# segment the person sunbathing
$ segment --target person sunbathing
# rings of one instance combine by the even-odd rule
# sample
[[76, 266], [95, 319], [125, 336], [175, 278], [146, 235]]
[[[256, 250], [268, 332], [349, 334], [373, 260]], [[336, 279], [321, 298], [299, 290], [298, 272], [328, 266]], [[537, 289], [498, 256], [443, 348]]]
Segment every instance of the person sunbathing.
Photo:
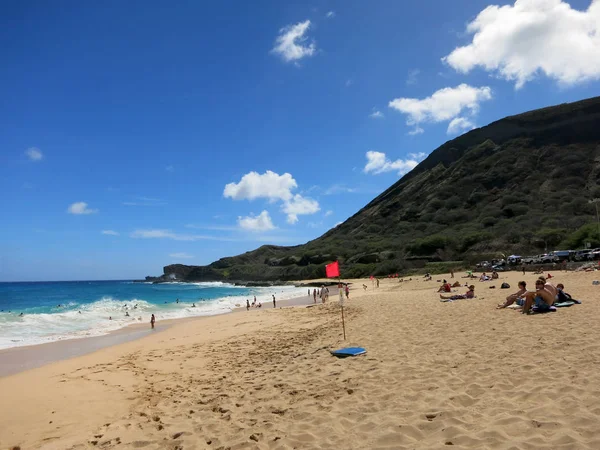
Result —
[[474, 294], [475, 286], [471, 285], [466, 293], [461, 295], [443, 296], [445, 295], [440, 294], [440, 299], [443, 300], [451, 300], [466, 299], [470, 299], [475, 298], [475, 292]]
[[479, 279], [480, 282], [485, 281], [489, 281], [490, 279], [490, 277], [486, 275], [485, 271], [484, 274], [483, 272]]
[[437, 292], [451, 292], [451, 286], [444, 278], [443, 283], [440, 287]]
[[550, 290], [546, 288], [546, 284], [544, 279], [541, 277], [535, 282], [536, 286], [536, 292], [527, 292], [525, 295], [525, 301], [523, 305], [523, 314], [529, 314], [534, 304], [538, 311], [548, 311], [555, 301], [555, 296]]
[[511, 295], [507, 296], [505, 303], [497, 305], [497, 309], [502, 309], [507, 307], [511, 305], [516, 302], [518, 304], [522, 306], [523, 303], [522, 298], [527, 292], [526, 285], [526, 281], [519, 281], [518, 284], [519, 290]]
[[454, 287], [460, 287], [461, 285], [462, 284], [458, 281], [457, 281], [451, 286]]
[[493, 271], [492, 276], [491, 278], [493, 279], [497, 279], [499, 278], [499, 274], [495, 271]]

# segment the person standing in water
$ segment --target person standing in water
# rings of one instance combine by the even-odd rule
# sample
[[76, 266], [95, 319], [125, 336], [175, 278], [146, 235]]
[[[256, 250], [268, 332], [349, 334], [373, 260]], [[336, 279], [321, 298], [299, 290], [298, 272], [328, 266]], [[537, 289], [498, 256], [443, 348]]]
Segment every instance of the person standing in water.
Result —
[[274, 294], [272, 295], [273, 303], [273, 307], [276, 308], [276, 299]]
[[246, 301], [246, 306], [248, 312], [250, 308], [250, 303], [248, 298]]
[[156, 320], [154, 314], [152, 314], [151, 317], [151, 322], [150, 320], [151, 326], [151, 328], [154, 329], [155, 327], [155, 322]]

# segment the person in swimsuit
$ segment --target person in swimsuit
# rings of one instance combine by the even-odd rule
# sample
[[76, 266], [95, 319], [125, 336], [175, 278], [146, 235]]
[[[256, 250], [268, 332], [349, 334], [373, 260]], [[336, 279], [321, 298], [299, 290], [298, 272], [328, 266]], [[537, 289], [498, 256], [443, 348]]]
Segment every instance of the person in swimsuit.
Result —
[[155, 322], [156, 320], [154, 314], [152, 314], [151, 317], [151, 322], [150, 320], [151, 326], [151, 327], [153, 330], [155, 326]]
[[533, 306], [535, 305], [538, 310], [549, 310], [555, 301], [556, 293], [556, 289], [554, 286], [550, 285], [554, 290], [554, 292], [546, 287], [545, 279], [541, 276], [536, 282], [536, 292], [527, 292], [525, 295], [525, 301], [523, 305], [523, 314], [528, 314]]
[[519, 290], [516, 292], [508, 296], [505, 303], [497, 305], [497, 309], [502, 309], [507, 307], [511, 305], [516, 302], [518, 304], [522, 305], [525, 301], [520, 301], [527, 292], [526, 285], [526, 281], [519, 281], [518, 284]]
[[475, 298], [475, 292], [474, 294], [475, 287], [474, 285], [470, 285], [468, 290], [465, 294], [461, 295], [443, 296], [445, 295], [440, 294], [440, 299], [443, 300], [451, 300], [466, 299], [470, 299]]

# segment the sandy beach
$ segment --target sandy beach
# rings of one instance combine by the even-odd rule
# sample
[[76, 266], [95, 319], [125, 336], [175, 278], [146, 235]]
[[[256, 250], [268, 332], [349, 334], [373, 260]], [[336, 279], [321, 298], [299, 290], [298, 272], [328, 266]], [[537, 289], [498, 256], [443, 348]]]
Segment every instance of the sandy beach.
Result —
[[[0, 378], [0, 448], [43, 449], [133, 448], [154, 449], [281, 449], [304, 448], [368, 449], [477, 448], [519, 449], [600, 448], [600, 329], [598, 325], [600, 288], [591, 282], [600, 278], [600, 272], [556, 272], [552, 282], [565, 284], [566, 291], [584, 303], [550, 313], [530, 316], [495, 308], [524, 279], [532, 289], [536, 275], [510, 271], [493, 282], [475, 282], [477, 299], [442, 303], [436, 291], [443, 274], [426, 283], [421, 276], [400, 284], [397, 279], [384, 279], [377, 290], [369, 280], [354, 280], [345, 308], [347, 340], [343, 341], [337, 295], [331, 295], [328, 305], [275, 309], [266, 305], [259, 310], [183, 321], [156, 333], [80, 356]], [[336, 359], [328, 351], [344, 346], [363, 346], [368, 354], [353, 358]], [[505, 280], [512, 289], [498, 289]]]

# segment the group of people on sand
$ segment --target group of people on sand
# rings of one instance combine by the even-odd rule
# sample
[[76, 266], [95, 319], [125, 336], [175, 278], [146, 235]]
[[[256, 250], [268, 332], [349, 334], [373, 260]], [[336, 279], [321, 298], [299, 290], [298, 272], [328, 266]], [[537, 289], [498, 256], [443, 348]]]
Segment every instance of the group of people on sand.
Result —
[[252, 304], [251, 305], [248, 299], [246, 301], [246, 307], [249, 312], [250, 308], [251, 307], [262, 308], [262, 303], [258, 301], [257, 303], [257, 299], [256, 296], [254, 296]]
[[484, 271], [478, 280], [481, 282], [493, 280], [499, 279], [499, 274], [495, 271], [493, 271], [491, 275], [487, 275]]
[[313, 289], [312, 296], [313, 294], [313, 302], [317, 304], [317, 298], [321, 299], [322, 303], [324, 303], [328, 300], [329, 296], [329, 290], [327, 286], [322, 285], [320, 289]]
[[527, 285], [525, 281], [519, 281], [518, 286], [520, 290], [508, 296], [503, 304], [498, 304], [497, 309], [504, 309], [511, 305], [515, 304], [522, 307], [522, 313], [527, 314], [533, 312], [533, 308], [540, 312], [548, 311], [556, 302], [574, 301], [570, 295], [564, 291], [565, 287], [562, 283], [558, 283], [555, 287], [552, 283], [548, 282], [546, 277], [540, 276], [535, 282], [535, 290], [531, 291], [527, 290]]

